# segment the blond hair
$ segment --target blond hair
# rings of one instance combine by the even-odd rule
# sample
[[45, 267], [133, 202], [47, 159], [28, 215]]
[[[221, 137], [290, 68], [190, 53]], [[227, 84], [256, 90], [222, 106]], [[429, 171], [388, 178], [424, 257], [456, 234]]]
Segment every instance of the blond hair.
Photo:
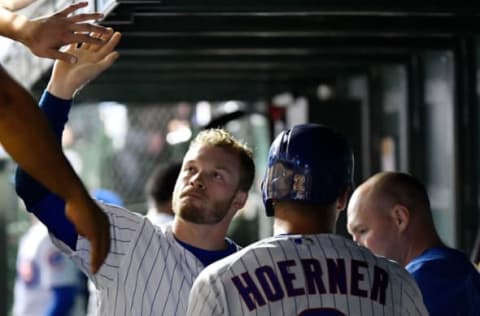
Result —
[[239, 188], [243, 191], [248, 192], [253, 182], [255, 174], [255, 167], [253, 159], [253, 152], [247, 145], [239, 141], [228, 132], [222, 129], [216, 128], [215, 128], [202, 131], [193, 139], [190, 145], [190, 148], [197, 145], [208, 146], [213, 146], [222, 148], [238, 156], [240, 163], [240, 175]]

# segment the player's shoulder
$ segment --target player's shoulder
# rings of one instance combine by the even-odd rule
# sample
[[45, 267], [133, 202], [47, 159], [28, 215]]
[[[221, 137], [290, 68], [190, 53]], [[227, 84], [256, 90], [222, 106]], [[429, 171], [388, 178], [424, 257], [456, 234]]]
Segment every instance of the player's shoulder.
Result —
[[137, 237], [146, 235], [150, 236], [151, 234], [160, 235], [165, 238], [159, 239], [163, 241], [167, 240], [170, 244], [175, 244], [175, 240], [172, 231], [172, 223], [166, 223], [161, 225], [157, 225], [153, 223], [144, 215], [134, 211], [118, 206], [110, 204], [106, 204], [98, 201], [97, 202], [109, 218], [110, 224], [115, 228], [121, 229], [123, 234], [128, 230], [130, 235], [137, 235]]
[[465, 254], [455, 249], [443, 247], [427, 249], [419, 256], [415, 258], [406, 266], [406, 270], [415, 277], [418, 282], [430, 282], [430, 280], [439, 280], [461, 282], [460, 280], [464, 279], [475, 280], [476, 284], [480, 284], [480, 275], [468, 258]]
[[394, 279], [398, 279], [402, 281], [411, 282], [415, 282], [411, 276], [399, 263], [395, 261], [382, 256], [379, 256], [373, 253], [368, 249], [364, 247], [359, 245], [351, 240], [338, 236], [342, 239], [336, 239], [338, 243], [342, 243], [344, 247], [344, 251], [348, 253], [354, 259], [359, 259], [363, 261], [369, 262], [389, 272], [390, 276]]
[[444, 269], [447, 271], [453, 269], [464, 269], [471, 264], [466, 255], [459, 251], [455, 249], [444, 247], [434, 247], [426, 250], [420, 255], [415, 258], [407, 264], [406, 269], [411, 272], [418, 270], [425, 269], [434, 269], [439, 270]]
[[146, 220], [145, 216], [141, 214], [127, 209], [119, 206], [110, 204], [104, 203], [98, 200], [97, 203], [102, 209], [109, 218], [110, 223], [114, 225], [119, 222], [125, 226], [131, 226], [131, 225], [135, 226], [143, 224]]
[[408, 272], [397, 262], [386, 257], [377, 255], [373, 253], [368, 249], [362, 246], [359, 246], [355, 244], [355, 245], [363, 257], [367, 260], [374, 263], [375, 265], [380, 267], [390, 272], [390, 274], [397, 275], [401, 277], [411, 278]]

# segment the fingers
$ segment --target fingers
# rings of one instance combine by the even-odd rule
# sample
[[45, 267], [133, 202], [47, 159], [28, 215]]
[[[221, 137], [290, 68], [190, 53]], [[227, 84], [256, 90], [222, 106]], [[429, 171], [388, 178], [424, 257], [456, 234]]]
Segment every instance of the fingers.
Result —
[[92, 32], [87, 35], [83, 34], [84, 35], [88, 36], [89, 38], [83, 41], [82, 45], [82, 49], [89, 50], [97, 51], [100, 47], [100, 46], [104, 45], [106, 41], [110, 38], [112, 33], [113, 33], [113, 29], [109, 28], [105, 28], [106, 32], [102, 34], [97, 32]]
[[52, 49], [47, 52], [51, 59], [57, 59], [70, 64], [75, 64], [77, 61], [77, 57], [66, 52], [59, 51], [54, 49]]
[[95, 52], [99, 51], [101, 46], [105, 44], [111, 37], [113, 33], [113, 29], [110, 28], [106, 28], [107, 32], [103, 34], [97, 33], [92, 33], [88, 35], [92, 38], [94, 38], [101, 42], [95, 44], [89, 45], [83, 48], [85, 48], [91, 50]]
[[56, 14], [56, 15], [66, 17], [78, 9], [85, 7], [88, 5], [88, 2], [81, 2], [74, 4], [70, 5], [66, 8]]
[[[121, 34], [118, 32], [113, 33], [113, 29], [108, 29], [109, 34], [103, 34], [93, 33], [88, 35], [84, 34], [82, 35], [92, 38], [96, 39], [101, 41], [101, 45], [85, 43], [78, 48], [74, 51], [69, 49], [67, 52], [77, 56], [82, 59], [91, 63], [97, 63], [98, 67], [97, 69], [102, 71], [111, 66], [119, 56], [118, 52], [114, 51], [119, 42], [121, 38]], [[80, 41], [85, 41], [85, 37], [79, 37]]]
[[99, 62], [99, 63], [102, 68], [102, 69], [106, 69], [112, 65], [118, 58], [119, 57], [119, 53], [117, 52], [112, 52], [109, 54]]
[[88, 23], [77, 23], [70, 26], [69, 25], [69, 30], [75, 32], [89, 33], [108, 34], [109, 32], [108, 28], [101, 26]]
[[121, 37], [121, 33], [117, 32], [115, 32], [107, 42], [100, 48], [100, 52], [102, 55], [106, 55], [113, 51], [116, 47], [120, 41]]
[[108, 32], [105, 27], [88, 23], [79, 23], [82, 22], [102, 19], [105, 14], [96, 12], [92, 13], [84, 13], [76, 15], [71, 16], [67, 18], [67, 16], [75, 11], [80, 8], [87, 6], [88, 5], [87, 1], [75, 4], [71, 5], [65, 9], [56, 14], [56, 16], [65, 17], [67, 22], [67, 23], [71, 25], [69, 29], [74, 32], [84, 32], [89, 33], [94, 32], [102, 34]]
[[79, 33], [75, 33], [71, 39], [70, 38], [69, 42], [76, 43], [86, 43], [94, 45], [103, 45], [104, 43], [104, 41], [100, 38], [93, 37], [87, 34]]
[[[101, 13], [82, 13], [84, 14], [80, 14], [69, 17], [68, 20], [69, 21], [73, 23], [77, 23], [92, 20], [98, 20], [102, 18], [103, 18], [104, 15]], [[105, 29], [107, 28], [102, 28]]]

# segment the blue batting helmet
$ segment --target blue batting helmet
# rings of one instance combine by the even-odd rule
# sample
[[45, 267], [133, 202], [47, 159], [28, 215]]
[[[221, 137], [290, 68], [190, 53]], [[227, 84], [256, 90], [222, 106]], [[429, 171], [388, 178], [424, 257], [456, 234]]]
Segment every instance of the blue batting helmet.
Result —
[[270, 148], [268, 160], [268, 167], [262, 183], [262, 195], [268, 216], [274, 216], [273, 200], [296, 201], [324, 205], [334, 202], [346, 188], [353, 185], [353, 176], [354, 160], [352, 150], [345, 137], [327, 126], [315, 124], [301, 124], [280, 133], [273, 142]]

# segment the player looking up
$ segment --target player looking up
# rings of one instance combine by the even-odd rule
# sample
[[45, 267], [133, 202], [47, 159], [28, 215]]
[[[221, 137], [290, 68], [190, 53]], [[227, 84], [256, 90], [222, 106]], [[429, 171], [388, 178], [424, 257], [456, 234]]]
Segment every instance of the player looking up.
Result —
[[194, 284], [190, 296], [187, 316], [209, 315], [284, 315], [323, 316], [360, 315], [427, 315], [418, 287], [412, 277], [400, 266], [385, 259], [375, 256], [368, 250], [343, 237], [334, 234], [338, 215], [344, 209], [352, 186], [353, 168], [353, 154], [345, 138], [331, 129], [321, 125], [308, 124], [295, 126], [277, 136], [270, 148], [268, 166], [262, 185], [263, 199], [268, 216], [274, 216], [274, 236], [255, 243], [234, 254], [211, 265], [201, 272]]
[[[93, 274], [88, 267], [90, 244], [76, 233], [64, 216], [63, 201], [43, 188], [20, 169], [17, 174], [17, 191], [26, 203], [27, 209], [33, 212], [44, 222], [56, 239], [56, 243], [64, 252], [69, 253], [80, 267], [94, 283], [99, 293], [99, 315], [186, 315], [189, 292], [196, 276], [208, 264], [237, 251], [237, 245], [225, 237], [228, 226], [235, 213], [245, 204], [255, 173], [251, 150], [223, 130], [213, 129], [200, 132], [192, 142], [184, 158], [174, 191], [172, 207], [175, 213], [175, 219], [171, 225], [157, 227], [143, 216], [118, 207], [103, 204], [103, 209], [109, 219], [112, 238], [111, 251], [98, 273]], [[41, 102], [44, 111], [59, 136], [67, 119], [72, 97], [77, 90], [103, 70], [103, 60], [109, 57], [120, 37], [115, 33], [102, 48], [89, 45], [79, 47], [71, 46], [69, 52], [76, 55], [79, 61], [75, 65], [59, 62], [55, 64], [51, 80]]]

